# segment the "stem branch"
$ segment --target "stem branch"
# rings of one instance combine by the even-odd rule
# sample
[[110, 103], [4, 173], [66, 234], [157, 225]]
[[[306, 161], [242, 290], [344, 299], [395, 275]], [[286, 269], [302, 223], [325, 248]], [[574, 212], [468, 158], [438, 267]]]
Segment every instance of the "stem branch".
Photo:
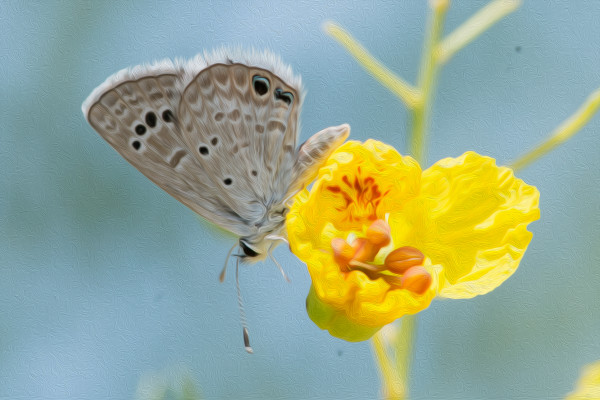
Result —
[[406, 106], [412, 109], [419, 101], [420, 95], [414, 87], [395, 74], [373, 56], [357, 41], [346, 31], [338, 25], [332, 22], [326, 22], [324, 26], [324, 31], [328, 34], [345, 48], [359, 63], [362, 67], [385, 87], [405, 102]]
[[599, 89], [590, 94], [582, 106], [571, 116], [564, 121], [560, 126], [556, 128], [548, 139], [527, 153], [516, 160], [510, 167], [515, 171], [522, 169], [571, 138], [593, 117], [600, 107], [600, 89]]

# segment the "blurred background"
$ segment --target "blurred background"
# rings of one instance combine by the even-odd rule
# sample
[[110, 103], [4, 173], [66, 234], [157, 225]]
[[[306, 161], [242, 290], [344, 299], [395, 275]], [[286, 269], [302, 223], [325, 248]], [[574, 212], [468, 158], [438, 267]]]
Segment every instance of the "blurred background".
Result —
[[[166, 57], [191, 57], [203, 50], [228, 45], [273, 49], [302, 76], [308, 93], [303, 108], [301, 142], [323, 127], [349, 122], [353, 139], [377, 138], [406, 152], [407, 113], [401, 102], [362, 70], [350, 56], [320, 29], [326, 19], [340, 23], [388, 66], [413, 83], [416, 77], [428, 10], [426, 2], [213, 2], [134, 1], [130, 2], [53, 1], [43, 2], [1, 1], [0, 14], [0, 399], [133, 399], [158, 377], [184, 371], [205, 398], [357, 399], [378, 398], [380, 385], [369, 342], [347, 343], [320, 331], [306, 316], [304, 301], [311, 282], [304, 265], [282, 245], [274, 252], [292, 280], [289, 285], [270, 261], [242, 269], [241, 282], [255, 355], [249, 355], [243, 350], [233, 274], [221, 285], [217, 278], [234, 238], [207, 225], [123, 160], [84, 120], [80, 105], [92, 90], [118, 69]], [[517, 175], [541, 191], [541, 219], [530, 226], [535, 235], [517, 273], [493, 293], [470, 300], [437, 300], [421, 314], [410, 390], [413, 399], [559, 399], [572, 389], [582, 366], [600, 358], [600, 116], [596, 116], [574, 139]], [[600, 1], [528, 2], [456, 55], [441, 71], [431, 124], [428, 163], [472, 149], [506, 164], [541, 141], [600, 85]], [[447, 13], [446, 34], [487, 3], [485, 1], [455, 2]]]

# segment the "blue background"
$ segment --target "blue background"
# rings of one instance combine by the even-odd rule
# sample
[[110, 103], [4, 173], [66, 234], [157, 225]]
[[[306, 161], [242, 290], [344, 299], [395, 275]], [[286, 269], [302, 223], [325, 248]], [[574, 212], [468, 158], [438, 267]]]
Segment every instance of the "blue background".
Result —
[[[320, 28], [325, 20], [338, 21], [393, 70], [413, 83], [417, 73], [427, 11], [426, 2], [229, 2], [0, 2], [0, 399], [133, 399], [141, 378], [185, 370], [206, 398], [362, 399], [379, 397], [379, 380], [369, 343], [345, 343], [318, 329], [307, 317], [303, 304], [310, 282], [305, 266], [282, 245], [274, 252], [293, 282], [288, 285], [270, 261], [244, 268], [241, 279], [255, 355], [243, 352], [233, 275], [222, 285], [217, 278], [233, 238], [209, 226], [131, 167], [87, 125], [80, 110], [81, 103], [104, 79], [121, 68], [166, 57], [191, 57], [202, 50], [228, 45], [273, 49], [302, 76], [308, 92], [303, 111], [301, 141], [326, 126], [350, 123], [354, 139], [378, 138], [406, 152], [407, 113], [402, 103], [366, 73]], [[600, 359], [600, 139], [600, 117], [596, 116], [574, 139], [517, 175], [541, 191], [541, 219], [530, 226], [534, 237], [517, 273], [493, 293], [470, 300], [437, 300], [420, 315], [411, 391], [414, 399], [559, 399], [571, 390], [584, 364]], [[600, 1], [530, 1], [460, 52], [441, 71], [432, 117], [428, 163], [472, 149], [506, 164], [542, 140], [600, 85]], [[448, 10], [446, 34], [484, 5], [483, 1], [457, 2]]]

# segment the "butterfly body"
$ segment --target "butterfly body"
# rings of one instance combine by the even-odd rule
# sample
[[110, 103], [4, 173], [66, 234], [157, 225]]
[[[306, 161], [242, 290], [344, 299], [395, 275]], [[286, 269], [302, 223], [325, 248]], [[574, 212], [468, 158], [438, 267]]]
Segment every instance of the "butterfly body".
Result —
[[84, 115], [93, 128], [130, 163], [160, 187], [201, 216], [240, 237], [239, 243], [247, 261], [263, 259], [278, 242], [274, 237], [285, 235], [285, 216], [290, 198], [313, 180], [318, 168], [349, 134], [348, 125], [328, 128], [314, 135], [298, 149], [299, 119], [303, 95], [301, 80], [272, 53], [220, 50], [183, 61], [166, 60], [150, 65], [144, 65], [120, 71], [94, 90], [82, 106]]

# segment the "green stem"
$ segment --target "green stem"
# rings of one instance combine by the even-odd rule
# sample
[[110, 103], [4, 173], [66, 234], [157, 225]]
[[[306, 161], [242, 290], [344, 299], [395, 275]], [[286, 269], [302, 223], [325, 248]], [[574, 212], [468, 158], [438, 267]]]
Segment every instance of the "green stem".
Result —
[[396, 370], [399, 378], [403, 383], [405, 395], [404, 394], [404, 399], [408, 398], [409, 379], [414, 353], [414, 345], [416, 333], [417, 321], [417, 315], [406, 315], [401, 319], [400, 334], [398, 338], [398, 343], [394, 346], [396, 363]]
[[581, 107], [558, 127], [554, 131], [548, 139], [512, 163], [511, 168], [515, 171], [520, 170], [562, 144], [576, 134], [583, 126], [587, 124], [590, 120], [600, 108], [600, 88], [590, 95]]
[[390, 358], [387, 348], [387, 340], [383, 332], [379, 331], [373, 338], [372, 341], [377, 363], [378, 363], [378, 370], [381, 376], [382, 386], [382, 394], [385, 399], [405, 399], [408, 389], [405, 381], [399, 381], [394, 364]]
[[347, 50], [358, 62], [361, 66], [384, 86], [405, 102], [407, 108], [414, 108], [420, 97], [419, 93], [411, 85], [395, 74], [372, 55], [355, 39], [349, 33], [336, 23], [327, 21], [324, 25], [324, 31], [333, 38]]
[[392, 325], [383, 329], [373, 337], [373, 345], [382, 381], [382, 394], [385, 399], [392, 400], [403, 400], [408, 399], [410, 370], [412, 362], [417, 319], [415, 315], [406, 315], [400, 321], [400, 326]]
[[439, 64], [437, 63], [436, 50], [441, 34], [447, 9], [449, 4], [448, 0], [431, 0], [432, 14], [428, 23], [427, 36], [425, 40], [418, 81], [418, 89], [421, 94], [420, 100], [412, 110], [411, 148], [410, 152], [420, 164], [424, 164], [425, 158], [426, 136], [428, 129], [433, 91], [436, 81]]
[[456, 53], [461, 49], [474, 40], [493, 25], [507, 15], [517, 10], [521, 3], [521, 0], [493, 0], [462, 24], [454, 31], [448, 35], [439, 44], [436, 49], [437, 61], [440, 64], [445, 64]]

